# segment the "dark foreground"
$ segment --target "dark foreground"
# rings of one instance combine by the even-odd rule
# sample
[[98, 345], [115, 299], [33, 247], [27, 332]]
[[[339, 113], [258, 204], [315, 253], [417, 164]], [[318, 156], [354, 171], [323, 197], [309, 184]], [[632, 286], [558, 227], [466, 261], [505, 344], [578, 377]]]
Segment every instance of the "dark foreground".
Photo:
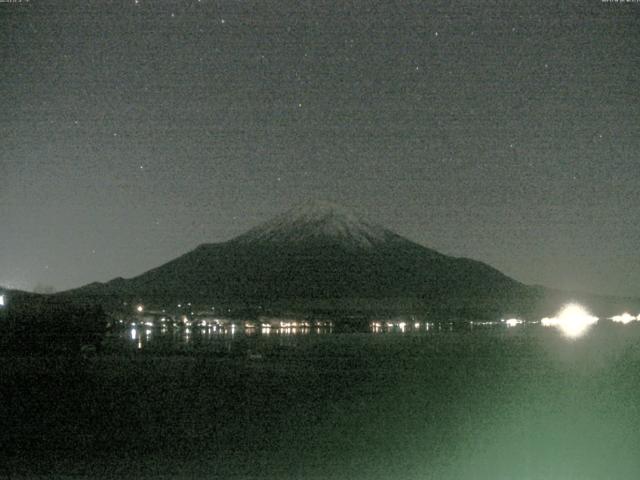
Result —
[[317, 336], [266, 351], [261, 359], [205, 354], [109, 353], [90, 358], [0, 358], [0, 478], [105, 478], [390, 479], [631, 479], [640, 477], [640, 330], [637, 325], [599, 325], [583, 338], [569, 341], [553, 330], [534, 327], [420, 335], [391, 335], [355, 334]]

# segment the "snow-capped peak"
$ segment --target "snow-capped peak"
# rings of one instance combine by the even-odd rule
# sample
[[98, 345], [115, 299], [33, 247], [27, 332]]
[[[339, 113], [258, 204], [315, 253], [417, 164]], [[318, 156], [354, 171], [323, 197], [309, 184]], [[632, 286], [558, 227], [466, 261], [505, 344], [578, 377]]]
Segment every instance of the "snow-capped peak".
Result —
[[242, 243], [264, 242], [277, 243], [299, 243], [319, 241], [329, 241], [339, 243], [345, 243], [355, 246], [370, 248], [377, 244], [399, 237], [382, 227], [368, 223], [356, 214], [342, 207], [332, 203], [323, 201], [310, 201], [291, 209], [267, 222], [254, 228], [235, 240]]

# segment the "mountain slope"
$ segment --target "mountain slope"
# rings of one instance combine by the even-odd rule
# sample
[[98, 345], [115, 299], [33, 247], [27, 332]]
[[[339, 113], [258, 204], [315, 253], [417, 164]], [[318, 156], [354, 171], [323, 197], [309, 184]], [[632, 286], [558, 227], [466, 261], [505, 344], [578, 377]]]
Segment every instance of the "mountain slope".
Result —
[[295, 305], [302, 310], [323, 305], [337, 305], [348, 310], [351, 305], [410, 304], [422, 310], [462, 316], [495, 315], [505, 311], [518, 311], [528, 307], [533, 297], [531, 289], [508, 277], [488, 265], [469, 259], [449, 257], [410, 241], [381, 226], [370, 224], [358, 216], [335, 205], [323, 202], [310, 202], [295, 208], [227, 242], [215, 244], [205, 244], [182, 256], [132, 279], [115, 279], [105, 284], [95, 283], [67, 293], [86, 296], [105, 302], [127, 300], [167, 305], [190, 301], [199, 304], [241, 304], [251, 306]]

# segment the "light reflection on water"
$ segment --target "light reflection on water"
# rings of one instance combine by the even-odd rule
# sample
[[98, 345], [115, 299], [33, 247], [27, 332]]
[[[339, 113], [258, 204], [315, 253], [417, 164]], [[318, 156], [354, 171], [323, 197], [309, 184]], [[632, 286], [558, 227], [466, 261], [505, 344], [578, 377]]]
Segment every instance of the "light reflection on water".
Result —
[[[543, 328], [548, 325], [548, 318], [541, 321], [528, 321], [512, 318], [498, 321], [442, 322], [428, 321], [410, 316], [406, 318], [373, 320], [361, 322], [320, 321], [276, 320], [262, 321], [221, 321], [213, 323], [204, 321], [191, 321], [183, 319], [177, 323], [162, 322], [155, 324], [148, 322], [131, 322], [126, 324], [121, 337], [140, 349], [154, 345], [169, 348], [192, 345], [200, 347], [221, 342], [240, 342], [246, 340], [263, 342], [268, 338], [280, 339], [288, 337], [294, 339], [340, 333], [366, 333], [376, 335], [440, 335], [455, 332], [504, 332], [511, 331], [515, 334], [533, 328]], [[567, 333], [567, 327], [560, 329], [567, 337], [574, 338], [586, 333], [587, 328], [583, 326], [583, 322], [574, 327], [575, 322], [568, 322], [569, 326], [575, 328]], [[613, 323], [623, 324], [617, 317], [609, 319]], [[588, 317], [590, 326], [594, 324], [595, 317]], [[565, 317], [559, 315], [560, 320]]]
[[385, 333], [398, 333], [425, 332], [429, 331], [433, 324], [429, 322], [386, 321], [385, 321], [372, 321], [369, 325], [369, 331], [376, 334]]
[[213, 345], [223, 343], [225, 344], [225, 349], [229, 349], [228, 342], [236, 342], [244, 339], [277, 338], [294, 338], [315, 335], [324, 335], [333, 333], [333, 327], [324, 325], [311, 327], [307, 325], [296, 326], [274, 327], [270, 325], [232, 323], [225, 325], [203, 325], [191, 326], [162, 324], [154, 327], [142, 326], [133, 322], [123, 332], [122, 337], [138, 349], [142, 349], [146, 347], [157, 346], [161, 348], [171, 348], [183, 346], [203, 346], [209, 344]]
[[[245, 340], [263, 342], [269, 338], [275, 339], [282, 344], [282, 340], [289, 338], [293, 341], [307, 337], [321, 336], [342, 333], [352, 333], [384, 335], [433, 335], [453, 332], [461, 327], [455, 327], [453, 322], [434, 322], [422, 321], [414, 318], [395, 320], [378, 320], [362, 323], [352, 328], [336, 327], [334, 322], [328, 321], [316, 322], [287, 320], [266, 322], [233, 322], [212, 324], [203, 322], [180, 322], [173, 324], [162, 322], [157, 325], [149, 326], [148, 322], [142, 323], [130, 322], [121, 337], [140, 349], [155, 346], [166, 349], [177, 348], [181, 346], [204, 346], [224, 343], [228, 349], [228, 342], [241, 342]], [[467, 322], [462, 329], [470, 331], [490, 325], [481, 322]], [[490, 322], [492, 326], [499, 322]]]

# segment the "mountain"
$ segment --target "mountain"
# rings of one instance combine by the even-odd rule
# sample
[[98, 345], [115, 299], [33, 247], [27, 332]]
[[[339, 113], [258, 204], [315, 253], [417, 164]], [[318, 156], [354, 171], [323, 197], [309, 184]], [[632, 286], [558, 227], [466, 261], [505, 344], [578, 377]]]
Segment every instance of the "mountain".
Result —
[[17, 301], [21, 303], [26, 303], [33, 302], [42, 298], [48, 297], [47, 295], [43, 295], [26, 291], [19, 290], [15, 289], [11, 289], [0, 286], [0, 297], [2, 297], [0, 303], [0, 309], [4, 309], [9, 307], [10, 303]]
[[448, 256], [413, 242], [381, 226], [369, 223], [351, 211], [327, 202], [307, 202], [280, 215], [227, 242], [202, 245], [174, 260], [131, 279], [118, 278], [106, 283], [95, 283], [63, 293], [110, 305], [141, 301], [149, 305], [172, 307], [179, 303], [189, 302], [200, 307], [219, 306], [245, 310], [312, 312], [358, 312], [362, 313], [403, 312], [425, 313], [446, 318], [499, 318], [505, 315], [526, 315], [536, 310], [543, 300], [553, 296], [543, 287], [529, 287], [478, 261]]
[[372, 249], [383, 246], [389, 242], [403, 240], [400, 236], [379, 226], [368, 223], [350, 211], [333, 203], [315, 201], [305, 203], [284, 213], [236, 238], [233, 242], [242, 244], [267, 245], [277, 244], [290, 246], [320, 244], [339, 244], [345, 247], [367, 249]]

